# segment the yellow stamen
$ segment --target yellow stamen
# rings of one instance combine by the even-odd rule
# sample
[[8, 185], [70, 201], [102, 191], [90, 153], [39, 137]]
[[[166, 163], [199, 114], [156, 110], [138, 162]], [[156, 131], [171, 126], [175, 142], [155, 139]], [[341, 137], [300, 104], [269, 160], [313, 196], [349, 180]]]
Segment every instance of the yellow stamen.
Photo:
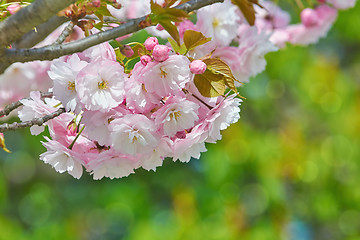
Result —
[[100, 81], [102, 82], [98, 82], [98, 88], [102, 90], [109, 88], [108, 87], [108, 82], [105, 80]]
[[161, 74], [160, 72], [161, 78], [165, 78], [167, 75], [167, 73], [163, 70], [160, 68]]
[[75, 82], [68, 81], [68, 90], [69, 90], [73, 92], [75, 91]]
[[220, 25], [218, 24], [220, 23], [218, 19], [214, 18], [213, 23], [212, 21], [213, 28], [215, 28]]

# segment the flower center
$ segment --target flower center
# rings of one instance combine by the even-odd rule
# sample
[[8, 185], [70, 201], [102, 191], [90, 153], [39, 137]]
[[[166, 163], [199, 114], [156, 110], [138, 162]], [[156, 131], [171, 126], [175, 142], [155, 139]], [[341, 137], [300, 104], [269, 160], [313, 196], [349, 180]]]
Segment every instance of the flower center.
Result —
[[75, 90], [75, 82], [68, 81], [68, 90], [70, 90], [72, 92], [76, 91]]
[[132, 129], [128, 130], [128, 132], [129, 142], [133, 144], [137, 141], [140, 134], [139, 135], [139, 130], [137, 129]]
[[170, 121], [174, 121], [172, 120], [178, 121], [178, 117], [179, 119], [181, 115], [180, 111], [176, 111], [178, 112], [174, 112], [170, 113]]
[[100, 82], [98, 82], [98, 88], [102, 90], [104, 90], [108, 88], [108, 82], [107, 81], [102, 79], [102, 81]]
[[215, 28], [218, 26], [219, 26], [220, 23], [218, 19], [216, 18], [215, 17], [212, 23], [214, 29]]
[[167, 74], [164, 70], [163, 71], [161, 67], [160, 69], [161, 73], [160, 72], [161, 78], [166, 78]]

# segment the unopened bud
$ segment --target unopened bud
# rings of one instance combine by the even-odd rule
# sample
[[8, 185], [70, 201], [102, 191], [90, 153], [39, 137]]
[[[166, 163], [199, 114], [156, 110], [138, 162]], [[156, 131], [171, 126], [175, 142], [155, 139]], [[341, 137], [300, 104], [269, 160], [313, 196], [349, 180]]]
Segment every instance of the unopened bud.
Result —
[[170, 48], [164, 45], [156, 45], [153, 49], [153, 57], [155, 61], [161, 62], [167, 60], [169, 56]]
[[311, 27], [315, 26], [318, 22], [318, 18], [317, 14], [315, 10], [310, 8], [305, 8], [307, 9], [302, 10], [301, 15], [300, 13], [301, 20], [304, 26], [307, 27]]
[[101, 6], [101, 1], [99, 0], [94, 0], [90, 3], [92, 3], [92, 6], [97, 8]]
[[68, 124], [67, 129], [67, 135], [70, 136], [76, 136], [77, 134], [77, 125], [75, 121], [72, 121]]
[[65, 16], [69, 18], [72, 17], [73, 13], [73, 11], [71, 10], [65, 10], [64, 12]]
[[156, 29], [160, 31], [164, 30], [164, 27], [162, 25], [158, 24], [156, 27]]
[[191, 62], [190, 67], [190, 71], [195, 74], [203, 74], [206, 70], [207, 66], [203, 61], [199, 60], [195, 60]]
[[130, 46], [127, 45], [123, 45], [121, 49], [120, 50], [122, 54], [128, 58], [129, 58], [134, 55], [134, 51], [133, 50]]
[[141, 63], [145, 66], [150, 62], [152, 61], [151, 57], [148, 55], [144, 55], [140, 57], [140, 59]]
[[21, 9], [21, 6], [17, 3], [15, 3], [10, 5], [6, 8], [12, 16], [14, 14]]
[[148, 37], [144, 43], [145, 48], [148, 50], [153, 50], [154, 47], [159, 44], [158, 41], [159, 40], [155, 37], [149, 37], [149, 39]]

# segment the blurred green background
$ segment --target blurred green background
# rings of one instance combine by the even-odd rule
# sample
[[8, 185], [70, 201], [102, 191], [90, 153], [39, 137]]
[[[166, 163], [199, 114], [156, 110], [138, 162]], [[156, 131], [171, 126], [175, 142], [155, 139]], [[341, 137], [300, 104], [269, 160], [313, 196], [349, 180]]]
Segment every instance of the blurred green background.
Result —
[[7, 146], [13, 153], [0, 152], [0, 239], [122, 239], [127, 240], [172, 239], [287, 240], [360, 240], [360, 19], [360, 7], [358, 3], [357, 8], [341, 12], [338, 20], [326, 39], [322, 39], [317, 45], [308, 47], [291, 47], [268, 55], [267, 70], [241, 89], [241, 94], [247, 98], [242, 105], [240, 121], [223, 132], [223, 139], [216, 144], [207, 144], [208, 152], [202, 154], [201, 160], [193, 160], [188, 164], [173, 162], [168, 158], [156, 172], [141, 170], [125, 179], [93, 181], [87, 173], [78, 181], [69, 175], [56, 173], [50, 166], [40, 161], [37, 156], [45, 150], [40, 143], [41, 137], [31, 137], [28, 130], [6, 133]]

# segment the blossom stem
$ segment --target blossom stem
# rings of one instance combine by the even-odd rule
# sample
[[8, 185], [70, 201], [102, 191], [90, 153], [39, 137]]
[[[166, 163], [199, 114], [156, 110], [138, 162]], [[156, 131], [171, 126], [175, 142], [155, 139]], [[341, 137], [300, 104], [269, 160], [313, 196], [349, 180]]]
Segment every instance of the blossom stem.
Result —
[[76, 136], [73, 141], [69, 146], [68, 148], [71, 150], [73, 147], [77, 139], [78, 139], [85, 127], [85, 124]]

